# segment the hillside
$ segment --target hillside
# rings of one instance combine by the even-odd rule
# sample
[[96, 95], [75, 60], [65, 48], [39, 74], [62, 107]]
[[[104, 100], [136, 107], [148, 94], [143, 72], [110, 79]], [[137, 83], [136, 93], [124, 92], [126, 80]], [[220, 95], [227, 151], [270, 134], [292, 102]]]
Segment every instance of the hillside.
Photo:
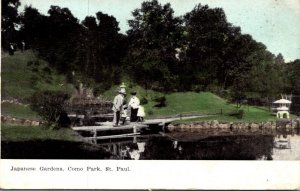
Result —
[[[50, 90], [63, 90], [72, 91], [72, 85], [66, 85], [65, 76], [57, 74], [57, 72], [50, 67], [48, 63], [43, 60], [37, 58], [33, 51], [29, 50], [23, 53], [21, 52], [16, 52], [14, 56], [2, 55], [1, 65], [2, 89], [1, 87], [2, 100], [16, 100], [22, 104], [19, 104], [6, 102], [1, 104], [1, 110], [2, 114], [16, 117], [27, 118], [38, 118], [39, 116], [26, 105], [23, 104], [37, 91]], [[217, 114], [206, 119], [212, 119], [235, 120], [235, 117], [230, 117], [226, 114], [236, 111], [235, 105], [230, 103], [214, 94], [209, 92], [202, 92], [198, 93], [194, 92], [180, 92], [164, 94], [163, 93], [145, 89], [133, 83], [127, 82], [127, 101], [129, 100], [131, 91], [136, 90], [138, 96], [144, 104], [146, 113], [148, 118], [172, 116], [183, 114], [183, 115], [196, 114]], [[242, 109], [244, 110], [245, 114], [244, 118], [251, 121], [256, 119], [260, 121], [267, 120], [274, 120], [274, 118], [269, 111], [253, 107], [248, 107], [244, 106]], [[113, 86], [107, 91], [102, 94], [112, 100], [115, 94], [117, 86]], [[165, 106], [159, 107], [159, 100], [164, 99]]]
[[[5, 53], [1, 56], [1, 98], [2, 102], [1, 107], [1, 114], [15, 116], [13, 117], [39, 118], [35, 112], [31, 111], [29, 107], [25, 105], [30, 97], [37, 91], [52, 90], [63, 90], [72, 91], [72, 86], [66, 84], [65, 77], [62, 75], [57, 74], [57, 72], [50, 68], [47, 62], [38, 58], [31, 49], [24, 52], [17, 51], [12, 57]], [[8, 103], [10, 102], [3, 103], [3, 100], [14, 101], [13, 103]]]
[[19, 51], [15, 52], [14, 56], [3, 56], [1, 59], [1, 87], [2, 87], [1, 91], [2, 99], [17, 99], [21, 101], [24, 101], [34, 94], [34, 92], [42, 90], [71, 90], [71, 87], [67, 86], [66, 88], [65, 77], [62, 75], [58, 75], [54, 70], [49, 67], [47, 62], [36, 57], [33, 51], [29, 50], [23, 53]]
[[[210, 92], [202, 92], [198, 93], [194, 92], [180, 92], [164, 94], [160, 92], [157, 92], [150, 90], [147, 91], [141, 87], [134, 84], [128, 83], [126, 100], [129, 101], [131, 95], [130, 94], [133, 90], [137, 91], [137, 95], [141, 100], [146, 99], [148, 104], [144, 104], [146, 114], [148, 118], [162, 117], [184, 115], [203, 114], [214, 115], [207, 117], [203, 118], [199, 118], [188, 120], [182, 122], [189, 122], [195, 120], [211, 120], [234, 121], [268, 121], [276, 119], [271, 113], [268, 109], [263, 108], [259, 108], [252, 106], [248, 106], [244, 105], [241, 109], [244, 111], [244, 115], [243, 119], [239, 120], [234, 116], [230, 116], [227, 114], [233, 113], [237, 111], [236, 105], [228, 102], [228, 101]], [[117, 86], [114, 86], [109, 90], [104, 93], [104, 95], [112, 100], [116, 92]], [[157, 107], [158, 103], [155, 99], [164, 97], [166, 106], [164, 107]]]

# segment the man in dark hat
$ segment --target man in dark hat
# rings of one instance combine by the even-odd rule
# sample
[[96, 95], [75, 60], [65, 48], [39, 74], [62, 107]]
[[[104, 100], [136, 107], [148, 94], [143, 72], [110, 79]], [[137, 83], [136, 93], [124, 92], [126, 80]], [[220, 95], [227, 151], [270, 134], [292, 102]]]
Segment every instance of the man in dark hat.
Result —
[[113, 101], [113, 107], [112, 109], [114, 113], [113, 124], [114, 128], [115, 127], [119, 125], [120, 115], [122, 111], [123, 104], [125, 95], [126, 93], [125, 94], [125, 89], [121, 89], [118, 91], [118, 95], [116, 95]]

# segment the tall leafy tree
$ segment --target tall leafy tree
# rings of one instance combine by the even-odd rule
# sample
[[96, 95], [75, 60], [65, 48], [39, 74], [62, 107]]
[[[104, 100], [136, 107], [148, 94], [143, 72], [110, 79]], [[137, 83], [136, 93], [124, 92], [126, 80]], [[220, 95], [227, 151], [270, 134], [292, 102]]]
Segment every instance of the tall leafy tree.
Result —
[[72, 64], [76, 50], [74, 45], [77, 43], [78, 35], [81, 29], [78, 19], [74, 17], [69, 9], [65, 8], [61, 8], [58, 6], [51, 6], [48, 12], [50, 16], [45, 16], [40, 14], [35, 8], [30, 7], [26, 7], [24, 12], [22, 15], [22, 23], [23, 21], [22, 33], [24, 37], [27, 41], [31, 47], [38, 51], [39, 55], [46, 60], [54, 67], [60, 72], [64, 73], [68, 73], [72, 67], [71, 63]]
[[299, 115], [300, 115], [300, 74], [299, 76], [300, 70], [300, 59], [296, 59], [296, 60], [290, 63], [289, 69], [291, 70], [291, 74], [290, 79], [291, 77], [292, 91], [293, 96], [292, 101], [291, 110], [295, 113]]
[[224, 11], [220, 8], [210, 9], [207, 5], [203, 6], [199, 4], [190, 12], [185, 15], [184, 19], [186, 27], [187, 37], [188, 42], [186, 52], [186, 61], [189, 66], [188, 71], [192, 77], [194, 83], [202, 85], [202, 89], [204, 89], [211, 83], [217, 80], [218, 78], [217, 72], [223, 62], [222, 57], [228, 45], [229, 37], [229, 29], [230, 25], [227, 21]]
[[80, 37], [77, 44], [77, 52], [75, 58], [74, 64], [76, 65], [77, 69], [82, 71], [86, 74], [91, 77], [99, 84], [105, 89], [110, 87], [114, 82], [118, 83], [120, 78], [121, 72], [120, 70], [121, 66], [121, 61], [126, 53], [127, 48], [126, 37], [119, 33], [118, 23], [114, 17], [101, 12], [97, 12], [95, 17], [90, 16], [85, 18], [82, 23], [83, 27], [83, 30], [81, 30]]
[[26, 45], [34, 49], [38, 50], [46, 44], [47, 44], [46, 39], [47, 41], [48, 30], [47, 21], [47, 17], [41, 14], [40, 14], [38, 10], [30, 6], [26, 6], [23, 13], [21, 13], [20, 19], [22, 23], [21, 31], [21, 35], [23, 39], [28, 44]]
[[74, 58], [76, 51], [74, 48], [76, 44], [78, 39], [78, 35], [81, 28], [78, 19], [74, 17], [70, 10], [67, 8], [61, 8], [57, 6], [51, 6], [48, 12], [49, 14], [47, 25], [48, 25], [48, 33], [46, 39], [47, 44], [45, 44], [46, 50], [42, 52], [42, 56], [46, 57], [51, 63], [55, 64], [55, 67], [60, 71], [66, 73], [72, 68], [71, 64]]
[[2, 0], [1, 3], [1, 9], [2, 7], [1, 14], [1, 29], [2, 43], [2, 47], [6, 49], [8, 48], [9, 43], [13, 42], [14, 43], [18, 42], [17, 41], [17, 32], [16, 28], [18, 27], [19, 21], [18, 8], [21, 4], [19, 0]]
[[137, 9], [132, 12], [133, 20], [129, 20], [129, 24], [130, 28], [127, 32], [130, 43], [127, 65], [128, 72], [134, 77], [134, 79], [147, 88], [159, 89], [161, 90], [168, 91], [174, 88], [176, 82], [178, 70], [178, 62], [175, 56], [176, 52], [176, 48], [180, 48], [181, 32], [181, 20], [173, 15], [174, 12], [170, 4], [161, 5], [157, 0], [153, 0], [151, 1], [143, 2], [141, 8]]

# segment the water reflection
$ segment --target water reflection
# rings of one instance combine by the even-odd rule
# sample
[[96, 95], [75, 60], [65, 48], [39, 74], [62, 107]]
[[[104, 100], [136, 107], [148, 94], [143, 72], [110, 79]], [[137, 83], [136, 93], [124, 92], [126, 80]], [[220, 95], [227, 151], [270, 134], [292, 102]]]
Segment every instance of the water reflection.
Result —
[[300, 160], [300, 136], [296, 134], [291, 134], [287, 135], [280, 135], [276, 136], [274, 140], [274, 144], [272, 156], [274, 160]]
[[71, 142], [54, 140], [38, 141], [40, 140], [16, 142], [1, 141], [1, 157], [7, 159], [102, 159], [155, 160], [300, 160], [300, 135], [299, 130], [280, 129], [275, 131], [245, 132], [212, 132], [190, 133], [168, 133], [163, 136], [159, 135], [147, 135], [118, 139], [102, 140], [98, 140], [96, 144], [91, 144], [79, 142]]
[[131, 140], [125, 140], [106, 143], [97, 143], [100, 145], [107, 151], [111, 153], [111, 159], [122, 159], [145, 160], [300, 160], [300, 138], [299, 131], [291, 131], [282, 130], [267, 134], [237, 135], [207, 136], [203, 138], [199, 135], [200, 138], [191, 140], [182, 138], [172, 138], [172, 135], [164, 136], [153, 136], [129, 138]]

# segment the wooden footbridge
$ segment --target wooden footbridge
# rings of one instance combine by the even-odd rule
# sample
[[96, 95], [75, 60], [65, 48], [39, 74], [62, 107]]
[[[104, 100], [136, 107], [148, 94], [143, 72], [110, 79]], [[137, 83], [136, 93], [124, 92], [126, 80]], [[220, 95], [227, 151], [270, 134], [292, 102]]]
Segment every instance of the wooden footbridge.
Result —
[[[183, 119], [178, 117], [178, 118], [156, 119], [148, 119], [143, 122], [128, 122], [123, 125], [120, 125], [116, 127], [114, 127], [112, 122], [101, 122], [95, 123], [98, 125], [92, 126], [78, 126], [72, 127], [73, 130], [78, 132], [85, 133], [86, 133], [93, 136], [88, 136], [84, 138], [88, 139], [91, 139], [96, 140], [100, 139], [121, 138], [133, 136], [138, 135], [140, 134], [142, 130], [150, 130], [154, 128], [164, 131], [165, 127], [172, 122], [179, 119]], [[183, 117], [186, 118], [191, 118], [200, 117], [198, 116], [195, 116], [191, 117]]]

